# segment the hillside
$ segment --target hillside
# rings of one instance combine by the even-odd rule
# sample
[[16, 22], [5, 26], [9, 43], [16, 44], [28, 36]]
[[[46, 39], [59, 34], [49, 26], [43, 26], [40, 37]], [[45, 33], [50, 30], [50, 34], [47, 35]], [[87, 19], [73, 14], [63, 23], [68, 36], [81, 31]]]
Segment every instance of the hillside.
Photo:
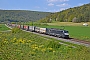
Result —
[[34, 21], [38, 20], [42, 18], [44, 18], [51, 13], [47, 12], [43, 12], [33, 11], [19, 10], [0, 10], [0, 22], [9, 21], [25, 21], [23, 22], [28, 21], [34, 20], [32, 21]]
[[50, 22], [54, 21], [65, 22], [90, 22], [90, 2], [89, 4], [85, 4], [81, 6], [76, 7], [67, 9], [59, 12], [54, 13], [50, 15], [45, 18], [44, 17], [41, 21], [40, 19], [40, 22]]

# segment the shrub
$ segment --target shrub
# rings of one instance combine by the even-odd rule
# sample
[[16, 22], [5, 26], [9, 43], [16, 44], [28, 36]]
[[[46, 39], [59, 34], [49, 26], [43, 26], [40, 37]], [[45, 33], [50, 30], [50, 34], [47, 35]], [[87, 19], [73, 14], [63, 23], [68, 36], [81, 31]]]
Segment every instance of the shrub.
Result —
[[81, 22], [78, 18], [74, 17], [72, 21], [74, 23], [80, 23]]
[[16, 27], [12, 29], [12, 33], [18, 33], [22, 31], [18, 28]]
[[50, 41], [47, 45], [48, 49], [49, 48], [57, 49], [60, 48], [61, 45], [57, 42], [55, 41]]

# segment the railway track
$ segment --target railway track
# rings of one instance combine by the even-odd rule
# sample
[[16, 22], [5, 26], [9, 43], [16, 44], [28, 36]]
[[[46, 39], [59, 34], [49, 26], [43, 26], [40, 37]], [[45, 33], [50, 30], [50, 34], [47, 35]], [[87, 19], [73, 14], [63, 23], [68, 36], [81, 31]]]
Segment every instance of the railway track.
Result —
[[[76, 44], [81, 45], [88, 47], [90, 47], [90, 42], [88, 41], [80, 40], [73, 38], [63, 39], [65, 38], [60, 38], [56, 37], [43, 34], [35, 33], [37, 32], [32, 32], [24, 30], [22, 31], [28, 32], [39, 35], [44, 36], [51, 38], [53, 38], [57, 40], [62, 40], [60, 41], [68, 42]], [[11, 29], [11, 27], [9, 27], [6, 25], [4, 26], [6, 26]]]
[[90, 42], [88, 41], [80, 40], [73, 38], [72, 39], [68, 39], [72, 41], [78, 42], [85, 45], [90, 47]]
[[39, 35], [47, 37], [57, 39], [55, 40], [60, 40], [66, 42], [74, 43], [75, 44], [82, 45], [88, 47], [90, 47], [90, 42], [89, 41], [85, 41], [72, 38], [64, 39], [65, 38], [60, 38], [56, 37], [43, 34], [41, 34], [34, 32], [32, 32], [24, 30], [22, 31], [28, 32]]

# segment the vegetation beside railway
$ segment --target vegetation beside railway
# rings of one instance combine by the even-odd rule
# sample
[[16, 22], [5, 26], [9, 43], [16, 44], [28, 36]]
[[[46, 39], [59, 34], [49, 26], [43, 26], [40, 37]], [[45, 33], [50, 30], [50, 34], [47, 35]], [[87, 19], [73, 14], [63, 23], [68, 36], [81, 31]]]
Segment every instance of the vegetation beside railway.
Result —
[[[29, 33], [22, 31], [17, 28], [13, 28], [11, 32], [0, 32], [0, 60], [8, 60], [6, 59], [12, 60], [16, 60], [14, 59], [19, 60], [21, 59], [26, 60], [30, 60], [28, 59], [35, 60], [44, 60], [42, 59], [47, 60], [61, 60], [59, 59], [64, 60], [68, 60], [66, 59], [71, 60], [73, 59], [74, 60], [79, 60], [77, 59], [82, 60], [90, 60], [90, 48], [84, 47], [85, 46], [80, 46], [68, 43], [60, 44], [59, 43], [59, 42], [63, 43], [60, 41], [58, 41], [54, 39], [41, 36], [33, 34], [34, 33]], [[67, 46], [65, 45], [63, 44], [67, 44]]]
[[0, 31], [2, 31], [11, 30], [3, 24], [0, 24]]
[[[87, 22], [88, 26], [83, 26], [83, 23], [85, 22], [80, 23], [76, 23], [68, 22], [60, 22], [46, 23], [39, 23], [33, 22], [33, 26], [37, 26], [47, 28], [51, 28], [64, 29], [69, 31], [70, 38], [73, 38], [81, 40], [89, 41], [90, 43], [90, 31], [89, 33], [90, 29], [90, 22]], [[32, 27], [32, 22], [28, 22], [23, 24], [27, 25], [31, 25]]]
[[89, 33], [90, 29], [90, 22], [87, 22], [88, 26], [83, 26], [83, 23], [85, 22], [80, 23], [76, 23], [68, 22], [56, 22], [52, 23], [48, 23], [49, 26], [47, 27], [51, 27], [60, 28], [58, 29], [62, 28], [63, 25], [64, 27], [64, 29], [69, 31], [70, 37], [75, 38], [81, 40], [90, 41], [90, 31]]
[[[90, 60], [90, 47], [81, 46], [73, 44], [66, 42], [59, 41], [52, 38], [46, 37], [41, 36], [33, 34], [34, 33], [29, 33], [19, 30], [21, 29], [16, 28], [12, 29], [12, 31], [6, 32], [1, 32], [4, 31], [10, 30], [10, 29], [4, 26], [4, 24], [0, 24], [0, 60], [44, 60], [42, 59], [47, 60]], [[71, 8], [64, 11], [59, 12], [54, 14], [52, 14], [49, 16], [48, 16], [43, 20], [46, 22], [53, 22], [51, 23], [41, 24], [37, 23], [39, 24], [33, 22], [33, 20], [38, 20], [43, 16], [45, 17], [44, 14], [48, 15], [47, 13], [41, 14], [39, 14], [41, 12], [34, 12], [35, 14], [33, 19], [33, 15], [31, 14], [32, 15], [31, 17], [28, 13], [28, 16], [26, 13], [31, 11], [10, 11], [0, 10], [1, 14], [0, 19], [1, 22], [6, 21], [6, 22], [9, 21], [15, 21], [13, 22], [21, 21], [19, 22], [24, 21], [30, 21], [32, 20], [31, 24], [29, 25], [39, 26], [39, 27], [56, 28], [60, 29], [64, 26], [66, 30], [68, 30], [70, 34], [70, 37], [76, 38], [82, 40], [90, 41], [90, 24], [89, 22], [89, 26], [81, 26], [81, 23], [73, 23], [73, 24], [72, 26], [71, 21], [74, 22], [86, 22], [90, 21], [89, 15], [88, 11], [89, 13], [89, 8], [86, 9], [87, 8], [83, 6], [87, 6], [89, 7], [90, 3], [89, 4], [79, 7], [75, 7], [75, 9]], [[58, 21], [62, 22], [65, 21], [65, 23], [66, 24], [62, 23], [64, 24], [58, 22]], [[82, 9], [81, 12], [81, 14], [78, 10], [78, 9]], [[88, 12], [84, 12], [84, 13], [83, 15], [83, 11], [86, 11]], [[76, 12], [79, 12], [79, 14], [76, 14]], [[3, 17], [3, 13], [4, 13], [5, 17]], [[44, 19], [42, 19], [41, 22], [43, 22], [42, 20]], [[75, 12], [72, 11], [76, 10], [75, 11]], [[20, 13], [24, 12], [23, 13], [23, 14]], [[64, 18], [61, 17], [64, 16]], [[29, 20], [30, 17], [31, 20]], [[68, 21], [70, 22], [66, 23]], [[23, 24], [28, 24], [26, 23], [25, 23]], [[75, 13], [74, 15], [72, 14]], [[36, 14], [36, 18], [35, 16]], [[23, 19], [22, 17], [23, 15]], [[56, 21], [56, 25], [55, 23]], [[7, 14], [8, 13], [10, 14]], [[15, 14], [12, 14], [13, 13]], [[38, 18], [37, 16], [38, 15]], [[27, 20], [26, 18], [27, 17]], [[74, 25], [75, 24], [77, 25]], [[29, 18], [28, 17], [29, 16]]]

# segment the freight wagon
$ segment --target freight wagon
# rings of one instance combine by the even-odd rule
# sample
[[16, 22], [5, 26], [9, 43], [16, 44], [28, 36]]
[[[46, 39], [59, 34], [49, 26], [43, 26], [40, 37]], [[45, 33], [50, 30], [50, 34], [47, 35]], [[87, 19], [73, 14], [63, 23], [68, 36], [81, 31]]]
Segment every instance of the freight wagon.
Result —
[[40, 28], [40, 33], [46, 34], [47, 28]]
[[29, 28], [29, 26], [25, 25], [24, 26], [24, 30], [28, 30]]
[[35, 32], [40, 33], [40, 27], [35, 27]]
[[21, 25], [17, 25], [18, 28], [21, 28]]
[[11, 24], [11, 26], [12, 28], [18, 26], [15, 24]]
[[27, 30], [34, 32], [35, 30], [35, 26], [29, 26], [29, 29]]
[[24, 29], [24, 25], [21, 25], [21, 29]]

